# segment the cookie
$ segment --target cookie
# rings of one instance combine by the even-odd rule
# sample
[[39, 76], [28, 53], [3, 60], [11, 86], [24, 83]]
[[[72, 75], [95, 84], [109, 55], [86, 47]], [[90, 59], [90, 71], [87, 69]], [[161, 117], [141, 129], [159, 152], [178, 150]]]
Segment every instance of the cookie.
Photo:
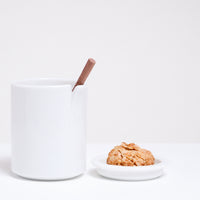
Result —
[[155, 159], [151, 152], [145, 149], [140, 148], [139, 146], [133, 143], [127, 144], [124, 142], [122, 142], [122, 144], [118, 146], [116, 146], [109, 152], [107, 160], [107, 164], [113, 165], [130, 166], [138, 166], [153, 165], [155, 161]]

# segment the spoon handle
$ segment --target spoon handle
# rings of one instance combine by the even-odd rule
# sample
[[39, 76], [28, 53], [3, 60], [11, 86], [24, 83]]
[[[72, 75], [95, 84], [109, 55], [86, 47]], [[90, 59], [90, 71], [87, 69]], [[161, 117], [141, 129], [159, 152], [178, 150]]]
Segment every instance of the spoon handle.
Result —
[[83, 70], [74, 86], [72, 90], [73, 92], [75, 88], [75, 87], [79, 85], [83, 85], [85, 82], [91, 71], [96, 63], [94, 59], [90, 58], [89, 58]]

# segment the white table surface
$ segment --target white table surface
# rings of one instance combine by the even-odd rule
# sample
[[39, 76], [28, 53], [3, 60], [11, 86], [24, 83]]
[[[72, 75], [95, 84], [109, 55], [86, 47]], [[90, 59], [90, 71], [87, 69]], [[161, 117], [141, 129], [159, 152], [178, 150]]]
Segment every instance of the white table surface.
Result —
[[122, 198], [127, 199], [160, 199], [158, 200], [165, 199], [191, 199], [193, 200], [200, 199], [200, 143], [188, 144], [165, 144], [143, 144], [142, 146], [152, 151], [155, 156], [160, 158], [164, 162], [165, 168], [165, 174], [161, 177], [157, 179], [146, 181], [129, 182], [123, 181], [117, 181], [101, 177], [96, 172], [90, 161], [96, 155], [107, 153], [114, 145], [101, 145], [89, 144], [87, 150], [88, 154], [87, 158], [88, 162], [87, 167], [87, 172], [83, 175], [74, 179], [62, 181], [51, 181], [47, 182], [41, 181], [33, 181], [24, 179], [13, 175], [10, 171], [10, 146], [5, 144], [0, 144], [0, 199], [5, 200], [9, 199], [22, 200], [51, 200], [55, 199], [62, 200], [75, 200], [85, 199], [89, 200], [108, 199], [121, 200]]

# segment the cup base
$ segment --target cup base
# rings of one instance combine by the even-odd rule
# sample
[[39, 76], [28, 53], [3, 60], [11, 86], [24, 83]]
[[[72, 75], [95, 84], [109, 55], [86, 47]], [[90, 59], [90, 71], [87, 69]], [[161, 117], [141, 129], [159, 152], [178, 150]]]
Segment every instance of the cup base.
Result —
[[61, 181], [73, 179], [80, 177], [84, 174], [84, 172], [78, 173], [80, 174], [75, 174], [70, 176], [56, 177], [34, 177], [26, 175], [23, 175], [16, 172], [12, 170], [12, 173], [16, 176], [20, 178], [29, 180], [38, 181]]

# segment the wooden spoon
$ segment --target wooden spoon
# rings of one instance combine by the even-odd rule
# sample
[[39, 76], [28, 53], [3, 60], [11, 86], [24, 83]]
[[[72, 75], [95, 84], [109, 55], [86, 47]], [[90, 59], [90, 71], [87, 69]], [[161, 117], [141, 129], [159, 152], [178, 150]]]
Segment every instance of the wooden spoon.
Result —
[[85, 82], [91, 71], [96, 63], [96, 61], [94, 59], [90, 58], [89, 58], [82, 72], [74, 86], [72, 90], [73, 92], [75, 88], [75, 87], [79, 85], [83, 85]]

